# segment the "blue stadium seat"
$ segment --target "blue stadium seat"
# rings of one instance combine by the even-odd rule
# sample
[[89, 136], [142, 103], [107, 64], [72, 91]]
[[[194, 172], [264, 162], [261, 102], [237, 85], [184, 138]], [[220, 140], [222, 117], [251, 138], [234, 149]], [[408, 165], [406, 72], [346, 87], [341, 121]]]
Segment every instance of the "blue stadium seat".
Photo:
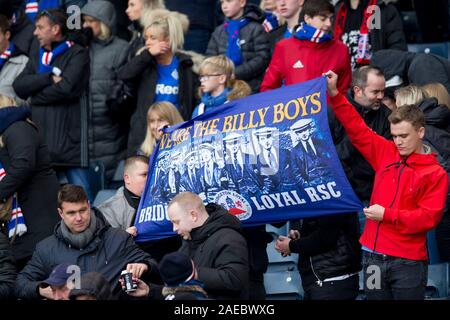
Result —
[[447, 59], [449, 58], [449, 43], [447, 42], [440, 42], [438, 43], [426, 43], [408, 44], [408, 51], [418, 53], [430, 53], [438, 55]]
[[445, 298], [449, 298], [449, 278], [450, 280], [449, 271], [449, 263], [443, 263], [439, 255], [435, 233], [435, 228], [427, 233], [427, 246], [429, 258], [428, 275], [427, 287], [426, 294], [426, 298], [431, 299], [439, 298], [440, 299]]
[[426, 299], [450, 299], [449, 292], [449, 263], [440, 263], [438, 264], [430, 264], [428, 267], [428, 277], [426, 295]]
[[270, 224], [266, 224], [266, 232], [270, 233], [275, 239], [280, 235], [286, 236], [288, 232], [288, 223], [285, 224], [279, 228], [276, 227]]
[[94, 206], [96, 207], [113, 196], [115, 195], [116, 191], [115, 189], [102, 189], [104, 190], [100, 190], [97, 194], [94, 201]]
[[427, 233], [427, 246], [430, 264], [437, 264], [443, 262], [440, 258], [439, 252], [438, 250], [435, 229], [433, 229]]
[[264, 276], [264, 280], [266, 292], [266, 299], [271, 300], [302, 300], [304, 293], [301, 284], [301, 279], [297, 271], [286, 271], [282, 272], [267, 272]]
[[120, 160], [116, 168], [113, 176], [110, 182], [108, 187], [111, 188], [116, 189], [122, 186], [123, 185], [123, 181], [124, 167], [125, 160]]

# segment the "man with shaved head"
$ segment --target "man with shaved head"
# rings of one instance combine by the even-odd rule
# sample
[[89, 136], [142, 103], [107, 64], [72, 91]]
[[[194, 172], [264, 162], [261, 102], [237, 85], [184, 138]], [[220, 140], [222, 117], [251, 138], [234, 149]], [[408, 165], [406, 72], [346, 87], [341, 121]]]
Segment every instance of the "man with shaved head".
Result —
[[234, 216], [217, 204], [211, 203], [205, 207], [200, 196], [190, 192], [182, 192], [173, 198], [168, 207], [168, 214], [173, 226], [173, 230], [183, 238], [183, 243], [179, 251], [189, 256], [194, 262], [198, 269], [198, 280], [204, 283], [204, 289], [212, 299], [248, 299], [248, 287], [249, 269], [247, 243], [241, 232], [240, 221]]

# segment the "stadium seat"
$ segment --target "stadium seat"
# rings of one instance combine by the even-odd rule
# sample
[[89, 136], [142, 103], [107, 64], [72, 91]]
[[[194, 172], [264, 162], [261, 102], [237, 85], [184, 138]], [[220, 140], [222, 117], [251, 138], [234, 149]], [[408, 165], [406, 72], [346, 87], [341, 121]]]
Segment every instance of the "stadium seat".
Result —
[[115, 195], [116, 191], [115, 189], [102, 189], [104, 190], [100, 190], [97, 194], [94, 201], [94, 206], [96, 207], [113, 196]]
[[427, 233], [427, 246], [429, 258], [428, 275], [427, 287], [426, 294], [427, 299], [445, 298], [449, 298], [449, 263], [442, 263], [438, 251], [435, 233], [435, 228]]
[[302, 300], [304, 293], [301, 284], [301, 279], [297, 271], [286, 271], [282, 272], [267, 272], [264, 276], [264, 280], [266, 292], [266, 299], [271, 300]]
[[438, 55], [447, 59], [449, 58], [449, 43], [447, 42], [440, 42], [438, 43], [420, 43], [408, 44], [408, 51], [418, 53], [425, 53], [429, 54], [430, 53]]
[[429, 258], [429, 263], [432, 264], [437, 264], [443, 262], [440, 258], [439, 252], [438, 250], [436, 237], [435, 228], [427, 233], [427, 246]]
[[288, 223], [287, 223], [285, 224], [284, 224], [279, 228], [271, 224], [266, 224], [266, 232], [270, 233], [274, 238], [275, 239], [280, 235], [286, 236], [288, 232]]
[[121, 160], [118, 164], [116, 168], [113, 176], [110, 182], [108, 187], [113, 189], [117, 189], [123, 185], [124, 164], [126, 162], [123, 160]]
[[449, 299], [449, 263], [441, 263], [437, 264], [430, 264], [428, 267], [428, 277], [426, 295], [426, 299]]

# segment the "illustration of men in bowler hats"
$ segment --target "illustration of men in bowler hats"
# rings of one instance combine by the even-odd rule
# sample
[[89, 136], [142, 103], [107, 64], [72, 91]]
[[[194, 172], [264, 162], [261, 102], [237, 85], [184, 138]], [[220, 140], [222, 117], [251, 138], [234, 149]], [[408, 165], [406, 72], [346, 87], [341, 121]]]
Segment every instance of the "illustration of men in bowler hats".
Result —
[[226, 151], [225, 162], [225, 169], [228, 179], [228, 189], [231, 189], [241, 194], [251, 193], [252, 195], [258, 191], [256, 177], [253, 171], [250, 156], [244, 152], [245, 138], [241, 133], [232, 132], [223, 139]]
[[178, 165], [181, 154], [180, 152], [176, 151], [171, 155], [171, 156], [169, 165], [167, 171], [167, 181], [168, 199], [171, 199], [180, 192], [180, 186], [181, 176]]
[[181, 177], [181, 186], [183, 189], [183, 191], [189, 191], [197, 194], [201, 192], [201, 183], [199, 169], [196, 168], [196, 164], [199, 162], [198, 155], [197, 151], [191, 151], [185, 156], [184, 160], [187, 165], [187, 167]]
[[152, 189], [152, 195], [154, 199], [159, 199], [165, 202], [166, 193], [165, 189], [167, 185], [167, 170], [169, 155], [168, 151], [165, 151], [158, 155], [158, 159], [154, 175], [154, 183]]
[[255, 130], [253, 133], [256, 137], [261, 150], [257, 156], [256, 167], [254, 171], [257, 175], [262, 193], [267, 194], [276, 191], [280, 183], [280, 175], [278, 174], [280, 167], [280, 158], [279, 149], [274, 146], [274, 139], [276, 134], [278, 134], [278, 129], [273, 127], [265, 127]]
[[200, 177], [204, 193], [201, 197], [209, 201], [213, 201], [215, 194], [220, 191], [220, 189], [225, 187], [228, 179], [224, 175], [222, 170], [217, 164], [215, 160], [215, 149], [213, 145], [209, 143], [202, 143], [199, 147], [202, 163], [202, 167], [200, 170]]
[[291, 135], [294, 139], [294, 145], [296, 141], [298, 143], [293, 147], [293, 151], [291, 155], [291, 163], [292, 169], [296, 176], [301, 176], [305, 180], [302, 184], [315, 185], [325, 182], [330, 173], [327, 167], [326, 158], [330, 157], [329, 153], [323, 141], [314, 135], [314, 121], [309, 118], [307, 119], [301, 119], [295, 122], [290, 128], [292, 133]]

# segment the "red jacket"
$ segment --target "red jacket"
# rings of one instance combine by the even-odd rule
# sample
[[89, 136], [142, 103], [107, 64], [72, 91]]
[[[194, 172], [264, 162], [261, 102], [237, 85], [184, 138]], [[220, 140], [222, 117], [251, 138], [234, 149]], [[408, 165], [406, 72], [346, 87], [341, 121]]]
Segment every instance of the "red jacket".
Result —
[[435, 227], [440, 220], [445, 204], [448, 187], [448, 176], [436, 159], [436, 154], [423, 154], [413, 153], [405, 161], [400, 155], [395, 144], [376, 134], [367, 126], [354, 108], [343, 95], [339, 94], [330, 99], [335, 114], [344, 127], [352, 143], [360, 152], [375, 170], [375, 181], [370, 204], [377, 204], [386, 208], [382, 222], [367, 219], [363, 234], [359, 240], [362, 245], [377, 252], [392, 256], [416, 260], [427, 260], [427, 249], [426, 244], [427, 232]]
[[310, 80], [321, 76], [325, 72], [332, 70], [338, 74], [339, 78], [338, 88], [341, 93], [346, 93], [350, 87], [352, 75], [351, 70], [350, 58], [347, 47], [340, 41], [332, 40], [321, 43], [316, 43], [291, 37], [292, 38], [282, 40], [276, 44], [274, 52], [260, 88], [261, 92], [278, 88], [282, 86], [283, 79], [286, 86]]

